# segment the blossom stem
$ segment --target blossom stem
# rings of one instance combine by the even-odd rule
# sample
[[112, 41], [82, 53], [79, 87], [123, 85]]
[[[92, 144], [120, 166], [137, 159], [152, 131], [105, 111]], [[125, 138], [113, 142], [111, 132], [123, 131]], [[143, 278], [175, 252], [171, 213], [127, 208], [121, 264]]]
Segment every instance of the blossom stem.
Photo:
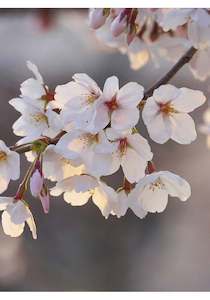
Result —
[[[142, 101], [146, 100], [149, 97], [153, 94], [153, 91], [162, 85], [167, 83], [184, 65], [190, 61], [197, 50], [193, 47], [190, 47], [185, 53], [171, 69], [159, 80], [150, 88], [145, 91], [144, 97]], [[141, 102], [140, 103], [141, 105]]]
[[[23, 153], [31, 151], [33, 148], [33, 144], [35, 141], [32, 143], [31, 141], [30, 145], [28, 145], [29, 143], [17, 146], [11, 146], [10, 149], [11, 150], [16, 152], [20, 154], [24, 154]], [[55, 144], [53, 145], [57, 144], [57, 143], [62, 136], [66, 133], [65, 131], [61, 131], [56, 137], [51, 139], [49, 138], [46, 139], [48, 140], [47, 143], [50, 144]]]

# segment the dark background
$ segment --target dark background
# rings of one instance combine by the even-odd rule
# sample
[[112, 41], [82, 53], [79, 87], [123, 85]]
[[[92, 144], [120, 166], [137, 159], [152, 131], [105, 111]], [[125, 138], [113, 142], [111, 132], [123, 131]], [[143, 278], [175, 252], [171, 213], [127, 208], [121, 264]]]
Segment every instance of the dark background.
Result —
[[[27, 227], [20, 238], [11, 238], [5, 235], [0, 226], [0, 290], [34, 291], [206, 291], [210, 289], [210, 154], [205, 143], [205, 137], [198, 132], [198, 139], [190, 145], [180, 145], [171, 141], [161, 146], [149, 140], [153, 150], [155, 164], [159, 170], [169, 170], [187, 179], [192, 186], [192, 197], [186, 202], [181, 202], [177, 199], [171, 198], [166, 210], [161, 214], [150, 214], [143, 220], [138, 219], [131, 211], [119, 220], [114, 217], [105, 220], [98, 209], [91, 201], [83, 207], [73, 207], [64, 202], [63, 197], [51, 199], [51, 210], [49, 216], [43, 213], [39, 200], [32, 198], [28, 193], [24, 198], [30, 205], [36, 221], [38, 233], [38, 240], [34, 241]], [[69, 81], [74, 73], [86, 72], [102, 87], [107, 76], [115, 75], [119, 77], [121, 86], [129, 81], [137, 81], [147, 89], [172, 65], [159, 57], [160, 69], [155, 69], [151, 62], [140, 70], [134, 71], [130, 69], [127, 57], [105, 46], [97, 41], [94, 32], [87, 29], [87, 10], [83, 9], [48, 10], [26, 9], [0, 9], [0, 137], [9, 145], [13, 145], [18, 139], [12, 132], [11, 126], [20, 115], [7, 103], [11, 98], [19, 96], [19, 84], [32, 75], [27, 69], [25, 62], [29, 59], [37, 65], [51, 91], [59, 84], [63, 84]], [[186, 65], [170, 82], [178, 87], [186, 87], [203, 90], [208, 99], [209, 93], [209, 81], [203, 82], [195, 81]], [[206, 104], [192, 114], [197, 124], [202, 122], [202, 113], [208, 105]], [[116, 187], [121, 184], [122, 178], [120, 173], [111, 177], [109, 182]], [[19, 181], [10, 183], [9, 188], [3, 195], [14, 195]], [[142, 121], [138, 128], [144, 137], [148, 136]], [[23, 155], [21, 179], [28, 165]]]

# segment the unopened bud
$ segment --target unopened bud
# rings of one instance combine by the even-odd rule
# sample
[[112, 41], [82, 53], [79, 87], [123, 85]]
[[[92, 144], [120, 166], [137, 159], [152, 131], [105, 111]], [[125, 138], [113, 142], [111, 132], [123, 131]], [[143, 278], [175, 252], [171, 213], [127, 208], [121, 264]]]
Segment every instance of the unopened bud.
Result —
[[50, 205], [49, 192], [46, 186], [44, 184], [42, 188], [42, 189], [39, 195], [39, 197], [41, 201], [44, 212], [47, 213], [49, 212]]
[[37, 197], [40, 193], [43, 185], [43, 181], [44, 179], [42, 175], [38, 169], [36, 169], [31, 176], [30, 181], [30, 188], [32, 196]]
[[106, 15], [103, 8], [91, 8], [89, 14], [89, 27], [95, 30], [99, 28], [104, 25], [107, 16]]
[[121, 15], [120, 13], [113, 21], [111, 25], [111, 31], [114, 37], [116, 37], [120, 35], [125, 29], [127, 27], [126, 16], [122, 20]]

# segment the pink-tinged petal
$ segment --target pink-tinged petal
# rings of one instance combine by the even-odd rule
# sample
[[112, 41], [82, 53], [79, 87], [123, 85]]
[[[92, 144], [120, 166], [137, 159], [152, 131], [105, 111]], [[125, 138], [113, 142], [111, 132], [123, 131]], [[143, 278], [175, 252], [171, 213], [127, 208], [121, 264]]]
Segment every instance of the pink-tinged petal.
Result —
[[50, 206], [50, 202], [49, 193], [46, 194], [41, 195], [39, 195], [42, 205], [43, 209], [46, 214], [49, 212]]
[[144, 95], [144, 88], [140, 85], [139, 84], [134, 82], [129, 82], [131, 83], [128, 83], [121, 88], [117, 94], [117, 102], [123, 107], [129, 108], [133, 107], [133, 108], [137, 106], [142, 99]]
[[32, 176], [31, 175], [30, 182], [30, 188], [32, 196], [36, 197], [40, 194], [43, 184], [44, 179], [42, 175], [40, 174], [39, 170], [36, 169]]
[[121, 21], [121, 14], [120, 14], [112, 21], [110, 29], [114, 37], [116, 37], [120, 35], [125, 29], [127, 27], [127, 23], [126, 18], [123, 18]]
[[183, 113], [176, 113], [178, 114], [173, 114], [173, 118], [176, 125], [176, 127], [175, 125], [172, 132], [171, 139], [181, 144], [189, 144], [196, 139], [197, 135], [195, 128], [195, 125], [193, 119], [187, 114]]
[[174, 86], [169, 84], [165, 84], [167, 85], [162, 85], [157, 89], [155, 90], [153, 94], [153, 98], [154, 98], [156, 102], [161, 103], [166, 103], [176, 98], [177, 98], [180, 93], [180, 90]]
[[132, 108], [128, 109], [124, 108], [119, 108], [115, 110], [114, 110], [111, 116], [111, 124], [112, 128], [116, 129], [121, 131], [130, 129], [135, 126], [138, 122], [139, 118], [139, 110], [136, 108]]
[[159, 113], [148, 125], [147, 123], [147, 128], [150, 138], [156, 142], [162, 144], [166, 142], [170, 139], [172, 132], [172, 124], [168, 117], [164, 117], [162, 113]]
[[180, 112], [188, 113], [191, 112], [198, 107], [205, 103], [206, 99], [205, 95], [201, 91], [197, 90], [193, 90], [186, 88], [181, 88], [180, 91], [181, 92], [179, 96], [171, 102], [171, 106], [176, 110]]
[[122, 157], [121, 165], [125, 176], [127, 178], [130, 183], [138, 182], [139, 180], [145, 176], [145, 170], [147, 165], [147, 161], [140, 156], [136, 151], [131, 148], [127, 147], [126, 152]]
[[99, 28], [104, 25], [104, 24], [106, 20], [106, 16], [103, 11], [105, 9], [101, 8], [91, 8], [89, 13], [89, 17], [88, 24], [89, 22], [89, 27], [95, 30]]
[[117, 77], [115, 76], [111, 76], [113, 77], [109, 77], [105, 82], [103, 92], [104, 100], [107, 101], [111, 101], [112, 98], [116, 95], [119, 90], [119, 81]]

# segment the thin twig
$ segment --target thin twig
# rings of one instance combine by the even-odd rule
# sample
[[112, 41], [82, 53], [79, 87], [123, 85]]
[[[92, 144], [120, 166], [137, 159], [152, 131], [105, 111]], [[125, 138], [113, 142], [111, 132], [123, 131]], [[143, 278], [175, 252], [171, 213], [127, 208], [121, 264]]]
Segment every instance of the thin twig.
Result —
[[145, 100], [153, 94], [153, 91], [162, 85], [167, 83], [185, 64], [189, 62], [197, 50], [193, 47], [192, 47], [186, 51], [186, 52], [171, 69], [158, 81], [150, 88], [145, 92], [143, 100]]

